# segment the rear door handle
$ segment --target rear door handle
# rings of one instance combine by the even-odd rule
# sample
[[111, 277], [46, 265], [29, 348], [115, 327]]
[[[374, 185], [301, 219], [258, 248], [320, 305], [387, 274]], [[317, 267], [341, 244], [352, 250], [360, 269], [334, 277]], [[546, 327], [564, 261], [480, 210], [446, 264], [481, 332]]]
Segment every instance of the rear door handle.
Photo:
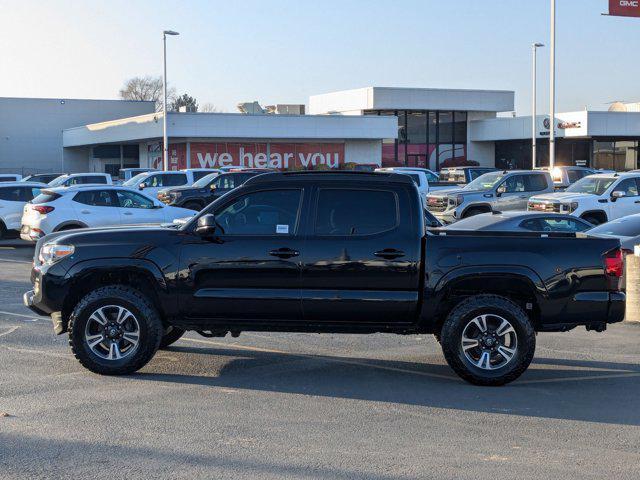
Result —
[[90, 214], [91, 212], [87, 210], [82, 210], [81, 213], [86, 214]]
[[278, 249], [269, 251], [269, 255], [285, 259], [299, 256], [299, 252], [295, 250], [287, 248], [282, 248]]
[[404, 252], [396, 249], [390, 248], [379, 251], [375, 252], [374, 251], [374, 255], [382, 258], [388, 259], [392, 259], [399, 258], [405, 256]]
[[130, 215], [129, 216], [134, 214], [131, 212], [125, 212], [122, 214], [126, 215]]

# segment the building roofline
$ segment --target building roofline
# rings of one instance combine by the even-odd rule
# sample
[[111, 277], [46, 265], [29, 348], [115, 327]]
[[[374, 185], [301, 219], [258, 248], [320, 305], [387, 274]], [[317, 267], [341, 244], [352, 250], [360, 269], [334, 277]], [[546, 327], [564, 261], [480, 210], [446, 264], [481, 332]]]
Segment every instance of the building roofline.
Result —
[[10, 97], [0, 96], [0, 100], [33, 100], [70, 101], [91, 101], [108, 102], [131, 103], [155, 103], [154, 101], [148, 100], [139, 100], [117, 99], [102, 99], [80, 98], [56, 97]]

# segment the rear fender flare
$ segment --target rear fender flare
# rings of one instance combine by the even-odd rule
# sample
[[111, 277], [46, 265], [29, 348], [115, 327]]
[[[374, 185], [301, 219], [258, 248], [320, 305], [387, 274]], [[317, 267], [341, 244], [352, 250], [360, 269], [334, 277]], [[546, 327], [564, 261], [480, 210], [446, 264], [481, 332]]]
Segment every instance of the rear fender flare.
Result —
[[[528, 292], [532, 294], [538, 308], [543, 309], [548, 297], [547, 289], [539, 275], [529, 267], [516, 265], [512, 266], [489, 266], [479, 268], [476, 266], [460, 267], [449, 271], [439, 278], [434, 280], [433, 285], [428, 278], [425, 288], [423, 304], [419, 322], [429, 330], [438, 321], [439, 307], [446, 304], [450, 293], [458, 286], [469, 282], [473, 283], [480, 282], [481, 286], [477, 294], [490, 293], [500, 295], [500, 291], [492, 290], [491, 285], [492, 280], [496, 283], [504, 283], [524, 285]], [[482, 290], [482, 286], [486, 286], [486, 290]]]

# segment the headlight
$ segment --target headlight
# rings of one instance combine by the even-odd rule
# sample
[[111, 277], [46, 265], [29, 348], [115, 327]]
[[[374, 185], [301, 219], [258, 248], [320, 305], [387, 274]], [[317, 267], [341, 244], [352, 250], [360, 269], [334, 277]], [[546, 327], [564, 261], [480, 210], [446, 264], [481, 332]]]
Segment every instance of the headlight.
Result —
[[458, 195], [455, 197], [448, 197], [448, 204], [452, 206], [457, 206], [461, 205], [464, 201], [464, 197], [462, 195]]
[[74, 253], [75, 249], [74, 245], [62, 245], [47, 243], [41, 249], [39, 255], [39, 259], [41, 263], [50, 265]]
[[560, 212], [563, 213], [571, 213], [577, 210], [578, 206], [579, 206], [578, 202], [573, 202], [569, 203], [562, 203], [560, 206]]

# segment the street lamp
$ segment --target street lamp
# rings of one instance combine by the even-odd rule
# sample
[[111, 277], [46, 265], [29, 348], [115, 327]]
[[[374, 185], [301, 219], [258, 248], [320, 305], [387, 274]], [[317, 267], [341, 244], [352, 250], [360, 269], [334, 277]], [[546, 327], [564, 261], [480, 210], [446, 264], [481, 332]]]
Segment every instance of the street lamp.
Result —
[[163, 33], [163, 170], [167, 171], [169, 170], [168, 149], [167, 124], [167, 80], [166, 57], [166, 39], [167, 35], [177, 36], [180, 33], [169, 30], [164, 30]]
[[533, 43], [532, 46], [532, 168], [536, 168], [536, 149], [537, 127], [536, 109], [537, 97], [537, 48], [544, 47], [544, 44], [538, 43]]
[[555, 0], [551, 0], [550, 52], [550, 120], [549, 153], [549, 170], [552, 171], [555, 165], [555, 82], [555, 48], [556, 26], [556, 4]]

